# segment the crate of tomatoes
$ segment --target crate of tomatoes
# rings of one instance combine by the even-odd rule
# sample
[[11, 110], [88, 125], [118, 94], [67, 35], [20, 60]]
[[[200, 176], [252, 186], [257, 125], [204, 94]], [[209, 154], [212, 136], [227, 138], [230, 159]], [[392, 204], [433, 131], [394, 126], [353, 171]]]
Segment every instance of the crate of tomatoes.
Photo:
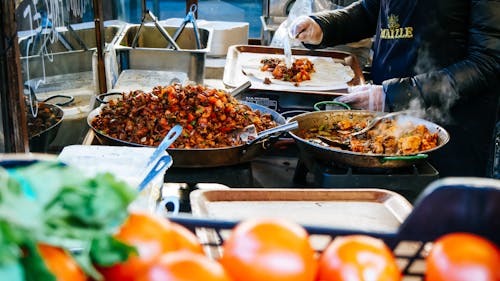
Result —
[[31, 280], [92, 280], [187, 281], [248, 281], [286, 280], [315, 281], [338, 280], [342, 281], [441, 280], [500, 281], [500, 184], [498, 180], [473, 178], [450, 178], [437, 181], [430, 185], [416, 202], [411, 213], [394, 233], [365, 232], [354, 230], [299, 224], [289, 220], [273, 218], [256, 218], [239, 221], [227, 221], [179, 216], [166, 218], [129, 207], [138, 194], [135, 189], [108, 173], [98, 174], [91, 178], [83, 178], [76, 168], [52, 161], [0, 161], [0, 280], [18, 281]]
[[500, 280], [500, 180], [477, 178], [447, 178], [435, 182], [428, 186], [415, 203], [412, 211], [395, 232], [366, 232], [355, 230], [299, 224], [281, 219], [259, 218], [241, 221], [211, 220], [201, 218], [171, 217], [170, 221], [184, 226], [192, 231], [205, 248], [205, 254], [213, 258], [228, 274], [231, 280], [337, 280], [344, 281], [357, 280], [362, 281], [375, 280], [379, 281], [400, 280], [452, 281], [457, 280]]

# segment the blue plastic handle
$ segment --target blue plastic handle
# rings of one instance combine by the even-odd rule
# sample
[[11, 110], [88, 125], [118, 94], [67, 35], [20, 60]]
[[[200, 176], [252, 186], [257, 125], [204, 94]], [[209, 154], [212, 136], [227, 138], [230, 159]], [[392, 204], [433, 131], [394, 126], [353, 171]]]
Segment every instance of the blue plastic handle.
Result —
[[161, 171], [164, 171], [168, 169], [173, 163], [173, 161], [170, 155], [164, 155], [159, 159], [153, 167], [147, 174], [143, 181], [139, 184], [138, 189], [139, 192], [143, 190]]
[[167, 134], [160, 144], [150, 157], [148, 161], [147, 166], [151, 165], [168, 147], [179, 137], [182, 132], [183, 129], [181, 125], [175, 125]]

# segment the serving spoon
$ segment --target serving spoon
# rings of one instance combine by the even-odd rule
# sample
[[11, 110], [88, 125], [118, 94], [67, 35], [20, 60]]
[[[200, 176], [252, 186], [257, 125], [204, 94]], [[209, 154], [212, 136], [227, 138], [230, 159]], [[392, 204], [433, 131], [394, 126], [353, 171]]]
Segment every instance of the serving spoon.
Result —
[[392, 112], [390, 113], [378, 116], [370, 120], [366, 127], [359, 131], [354, 132], [349, 134], [348, 136], [351, 137], [359, 135], [367, 132], [371, 129], [381, 121], [385, 119], [404, 114], [408, 114], [409, 113], [408, 109], [403, 111]]
[[348, 139], [344, 140], [338, 139], [333, 139], [318, 135], [317, 138], [323, 142], [331, 146], [343, 148], [341, 149], [349, 149], [350, 147], [350, 143]]

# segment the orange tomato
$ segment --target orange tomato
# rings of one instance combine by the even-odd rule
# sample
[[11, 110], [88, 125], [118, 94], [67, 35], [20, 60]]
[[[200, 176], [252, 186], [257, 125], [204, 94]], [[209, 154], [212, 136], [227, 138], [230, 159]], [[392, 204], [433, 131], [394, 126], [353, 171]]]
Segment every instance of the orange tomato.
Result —
[[45, 244], [38, 244], [37, 247], [47, 267], [51, 273], [55, 275], [57, 281], [83, 281], [87, 280], [86, 275], [76, 262], [71, 255], [64, 250], [60, 248], [53, 246]]
[[318, 280], [323, 281], [328, 281], [332, 280], [339, 281], [367, 281], [365, 280], [390, 281], [401, 280], [402, 276], [395, 259], [391, 251], [382, 240], [368, 236], [362, 235], [348, 235], [350, 236], [337, 237], [328, 245], [321, 255], [319, 261]]
[[308, 233], [300, 225], [281, 219], [250, 219], [242, 222], [235, 227], [223, 245], [223, 253], [220, 262], [235, 281], [254, 281], [258, 280], [289, 281], [293, 281], [297, 280], [304, 281], [314, 280], [317, 267], [317, 262], [315, 258], [315, 253], [310, 244]]
[[426, 270], [425, 281], [439, 281], [443, 280], [450, 281], [466, 280], [477, 281], [500, 281], [500, 250], [495, 244], [484, 238], [473, 234], [465, 233], [450, 233], [436, 240], [426, 259]]
[[141, 281], [163, 281], [167, 280], [172, 281], [231, 281], [230, 277], [222, 266], [216, 261], [212, 260], [205, 256], [200, 254], [187, 251], [177, 251], [165, 254], [159, 257], [155, 262], [151, 263], [147, 270], [136, 280]]
[[134, 280], [144, 271], [147, 266], [159, 256], [165, 253], [178, 250], [186, 250], [199, 253], [204, 253], [203, 249], [196, 236], [191, 232], [182, 226], [159, 217], [143, 213], [132, 213], [121, 227], [115, 237], [118, 240], [129, 245], [136, 247], [139, 255], [131, 255], [127, 261], [113, 265], [109, 267], [102, 267], [98, 269], [103, 275], [107, 281], [119, 280], [121, 281]]

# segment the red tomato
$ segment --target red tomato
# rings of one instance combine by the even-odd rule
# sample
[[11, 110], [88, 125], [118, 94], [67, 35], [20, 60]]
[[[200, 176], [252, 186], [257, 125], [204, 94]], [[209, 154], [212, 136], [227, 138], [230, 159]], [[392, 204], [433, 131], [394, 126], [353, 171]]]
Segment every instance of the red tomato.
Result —
[[254, 281], [258, 280], [289, 281], [305, 281], [314, 280], [317, 267], [317, 263], [315, 257], [315, 253], [310, 244], [308, 234], [300, 225], [287, 221], [279, 219], [253, 219], [244, 221], [237, 225], [233, 230], [223, 246], [223, 253], [220, 262], [226, 269], [231, 277], [237, 281]]
[[396, 261], [391, 251], [382, 240], [363, 235], [348, 235], [350, 236], [337, 237], [330, 243], [320, 256], [318, 274], [318, 280], [325, 281], [365, 281], [369, 280], [376, 281], [393, 281], [402, 279], [402, 275], [396, 263]]
[[203, 249], [196, 236], [191, 232], [180, 225], [171, 222], [166, 219], [147, 214], [139, 213], [132, 213], [124, 224], [115, 236], [116, 239], [129, 245], [135, 246], [139, 254], [131, 256], [126, 262], [116, 264], [112, 266], [99, 269], [107, 281], [120, 280], [120, 281], [135, 280], [144, 271], [147, 266], [159, 256], [170, 251], [182, 250], [186, 250], [199, 253], [204, 253]]
[[86, 275], [76, 262], [71, 255], [62, 249], [54, 246], [43, 244], [38, 244], [37, 246], [40, 253], [48, 269], [52, 273], [56, 276], [57, 281], [83, 281], [87, 280]]
[[187, 251], [177, 251], [165, 254], [159, 257], [155, 262], [151, 263], [147, 270], [139, 277], [138, 281], [221, 281], [231, 281], [231, 280], [224, 268], [216, 261], [212, 260], [205, 256], [200, 254]]
[[436, 240], [426, 259], [426, 272], [425, 281], [439, 281], [443, 280], [450, 281], [500, 281], [500, 249], [494, 244], [488, 240], [477, 235], [466, 233], [452, 233], [443, 236]]

